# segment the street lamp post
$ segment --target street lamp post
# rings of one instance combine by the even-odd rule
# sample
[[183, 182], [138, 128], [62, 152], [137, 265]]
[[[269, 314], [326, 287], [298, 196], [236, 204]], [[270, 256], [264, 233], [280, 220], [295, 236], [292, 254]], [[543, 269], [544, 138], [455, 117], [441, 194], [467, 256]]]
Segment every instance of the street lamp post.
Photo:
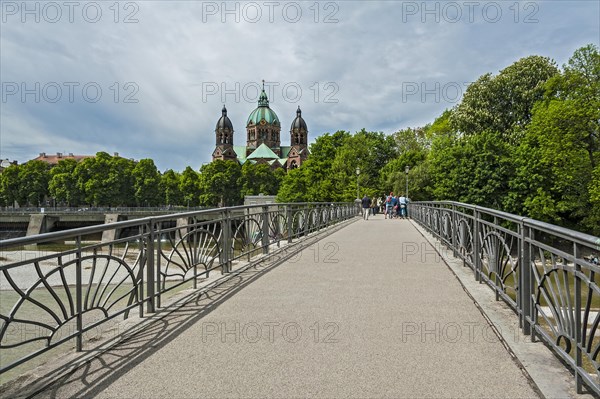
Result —
[[405, 167], [406, 181], [406, 187], [405, 196], [408, 200], [408, 175], [410, 168], [407, 164]]
[[357, 199], [360, 199], [359, 192], [359, 182], [360, 168], [358, 167], [356, 168], [357, 182]]

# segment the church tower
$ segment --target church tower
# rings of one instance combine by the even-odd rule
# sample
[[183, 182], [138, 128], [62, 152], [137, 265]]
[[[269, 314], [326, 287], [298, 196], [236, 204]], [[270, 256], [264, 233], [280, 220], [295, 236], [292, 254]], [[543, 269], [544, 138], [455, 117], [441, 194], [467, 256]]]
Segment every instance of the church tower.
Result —
[[288, 157], [286, 168], [289, 170], [299, 167], [303, 161], [307, 159], [308, 155], [308, 149], [307, 145], [308, 135], [308, 131], [306, 123], [301, 115], [302, 112], [299, 106], [296, 112], [296, 117], [291, 125], [290, 132], [290, 142], [291, 146]]
[[281, 148], [280, 135], [281, 127], [279, 119], [275, 112], [269, 106], [269, 101], [266, 93], [264, 89], [264, 79], [263, 86], [258, 102], [258, 107], [252, 111], [248, 118], [246, 126], [247, 134], [247, 156], [263, 144], [276, 154], [278, 157], [281, 156]]
[[213, 160], [218, 159], [224, 160], [229, 159], [236, 160], [237, 156], [233, 148], [233, 135], [234, 131], [232, 123], [228, 116], [226, 107], [223, 104], [222, 115], [216, 125], [215, 131], [216, 139], [216, 147], [212, 155]]

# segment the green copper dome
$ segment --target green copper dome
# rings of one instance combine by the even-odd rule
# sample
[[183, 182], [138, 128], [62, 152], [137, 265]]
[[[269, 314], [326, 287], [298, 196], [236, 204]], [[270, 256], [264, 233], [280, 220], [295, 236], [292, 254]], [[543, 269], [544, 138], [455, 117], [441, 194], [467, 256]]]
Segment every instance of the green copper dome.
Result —
[[260, 125], [263, 119], [265, 124], [276, 125], [280, 125], [279, 119], [275, 112], [269, 107], [269, 102], [266, 93], [263, 87], [258, 103], [259, 106], [253, 111], [251, 113], [248, 118], [247, 126], [251, 124]]

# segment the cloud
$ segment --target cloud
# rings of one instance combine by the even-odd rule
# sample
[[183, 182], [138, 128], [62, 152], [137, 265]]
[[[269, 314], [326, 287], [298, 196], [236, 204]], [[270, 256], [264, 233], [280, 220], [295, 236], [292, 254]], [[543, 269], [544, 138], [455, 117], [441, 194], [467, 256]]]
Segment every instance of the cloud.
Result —
[[[405, 127], [423, 125], [457, 103], [464, 85], [486, 72], [496, 73], [523, 56], [538, 54], [555, 58], [560, 65], [580, 46], [599, 41], [598, 2], [581, 1], [525, 2], [480, 2], [470, 15], [469, 2], [282, 2], [271, 9], [268, 2], [80, 2], [71, 15], [66, 8], [57, 22], [46, 21], [56, 17], [44, 2], [28, 2], [29, 7], [39, 6], [39, 22], [35, 22], [35, 15], [23, 14], [22, 2], [2, 2], [0, 77], [3, 89], [0, 116], [0, 158], [18, 159], [21, 163], [43, 152], [73, 152], [90, 155], [98, 151], [117, 152], [129, 158], [153, 158], [160, 169], [182, 170], [188, 165], [196, 168], [209, 161], [214, 145], [214, 127], [225, 102], [235, 129], [235, 144], [244, 144], [246, 118], [256, 105], [256, 88], [264, 78], [269, 84], [271, 105], [282, 121], [282, 144], [287, 144], [289, 126], [299, 105], [309, 128], [311, 141], [324, 132], [365, 129], [389, 133]], [[62, 94], [55, 103], [56, 89], [52, 82], [62, 88]], [[501, 17], [495, 21], [496, 4], [500, 7]]]

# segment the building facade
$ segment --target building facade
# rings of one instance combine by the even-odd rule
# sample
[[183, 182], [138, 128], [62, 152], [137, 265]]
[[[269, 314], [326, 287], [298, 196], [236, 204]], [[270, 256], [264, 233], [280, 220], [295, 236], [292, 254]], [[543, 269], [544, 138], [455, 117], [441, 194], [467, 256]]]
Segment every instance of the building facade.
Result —
[[221, 118], [217, 122], [215, 130], [216, 140], [216, 146], [212, 156], [213, 160], [219, 159], [224, 160], [234, 160], [243, 165], [247, 162], [258, 164], [262, 163], [268, 164], [273, 168], [283, 168], [287, 170], [299, 167], [308, 158], [308, 131], [306, 123], [302, 117], [300, 106], [296, 112], [296, 117], [293, 121], [290, 128], [290, 146], [282, 146], [280, 137], [281, 131], [281, 124], [277, 114], [270, 108], [263, 82], [263, 88], [258, 101], [258, 107], [251, 112], [246, 123], [246, 146], [236, 146], [233, 142], [234, 129], [231, 121], [227, 114], [227, 108], [223, 106]]

